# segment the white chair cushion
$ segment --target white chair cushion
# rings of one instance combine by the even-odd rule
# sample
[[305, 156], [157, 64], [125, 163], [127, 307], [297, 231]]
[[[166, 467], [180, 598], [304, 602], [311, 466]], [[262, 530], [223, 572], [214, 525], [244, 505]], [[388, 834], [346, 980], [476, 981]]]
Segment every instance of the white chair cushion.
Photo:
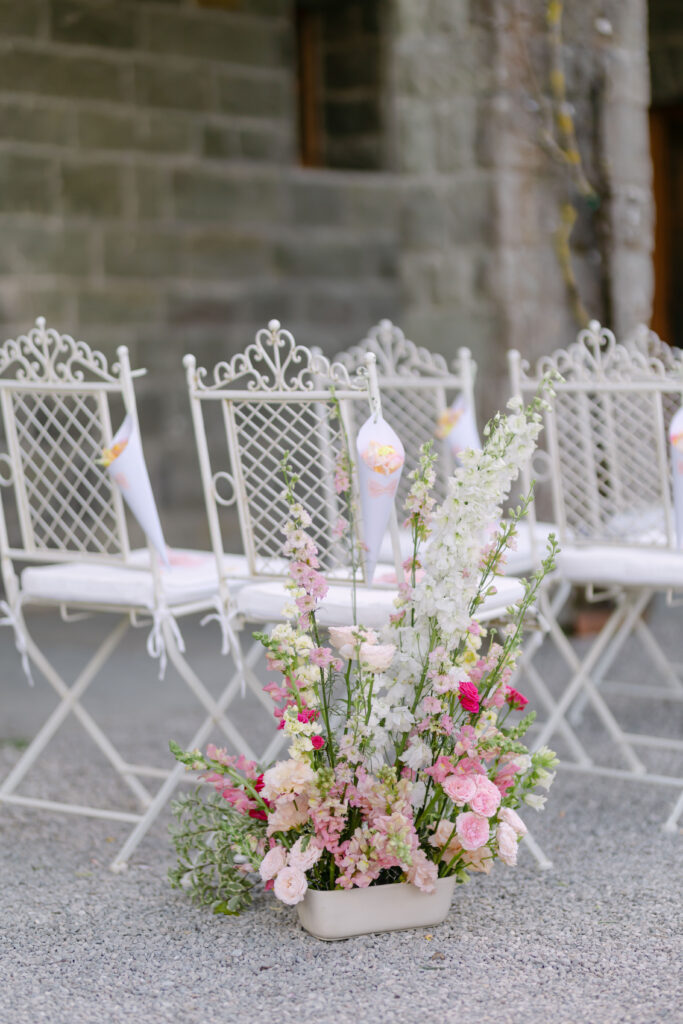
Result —
[[655, 588], [683, 587], [683, 552], [652, 548], [632, 548], [616, 546], [564, 547], [557, 557], [558, 574], [569, 582], [584, 585], [591, 583], [601, 586], [647, 586]]
[[[154, 608], [154, 590], [148, 549], [141, 549], [131, 552], [129, 564], [122, 566], [78, 562], [28, 567], [22, 572], [21, 585], [24, 597], [32, 603], [55, 602], [71, 605], [121, 606], [150, 609]], [[171, 567], [161, 569], [162, 589], [168, 606], [211, 600], [218, 593], [218, 585], [215, 556], [209, 552], [183, 550], [171, 552]], [[224, 573], [229, 579], [230, 591], [244, 584], [248, 571], [246, 558], [242, 555], [224, 555]]]
[[[291, 600], [283, 581], [269, 581], [261, 583], [249, 583], [236, 594], [236, 608], [246, 619], [257, 622], [274, 622], [282, 620], [282, 608]], [[367, 588], [359, 586], [356, 593], [356, 620], [369, 628], [381, 628], [388, 623], [390, 615], [396, 611], [394, 604], [397, 592], [394, 588]], [[331, 585], [326, 596], [320, 604], [316, 617], [320, 625], [353, 625], [352, 595], [351, 586]], [[478, 612], [476, 618], [480, 621], [486, 621], [498, 615], [523, 596], [523, 587], [518, 580], [498, 577], [495, 584], [498, 592], [487, 599]], [[387, 575], [378, 570], [378, 578]]]

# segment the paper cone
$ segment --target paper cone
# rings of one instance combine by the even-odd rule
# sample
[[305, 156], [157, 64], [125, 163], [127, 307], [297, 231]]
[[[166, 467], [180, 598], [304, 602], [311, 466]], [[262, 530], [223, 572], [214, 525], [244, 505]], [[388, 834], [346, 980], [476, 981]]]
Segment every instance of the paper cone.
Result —
[[169, 566], [168, 556], [158, 513], [145, 461], [138, 429], [135, 426], [131, 416], [127, 415], [112, 441], [111, 449], [120, 444], [125, 446], [107, 467], [109, 475], [119, 488], [128, 506], [146, 535], [149, 541], [156, 550], [165, 566]]
[[669, 432], [674, 509], [677, 543], [679, 548], [683, 548], [683, 407], [676, 412], [672, 419]]
[[436, 435], [439, 439], [446, 440], [454, 457], [457, 458], [463, 449], [481, 450], [481, 443], [472, 409], [465, 396], [461, 394], [454, 401], [449, 408], [441, 413], [437, 424]]
[[405, 458], [404, 448], [398, 436], [381, 415], [376, 421], [371, 417], [362, 425], [356, 440], [358, 475], [363, 527], [363, 539], [365, 546], [365, 561], [367, 582], [372, 582], [382, 541], [388, 525]]

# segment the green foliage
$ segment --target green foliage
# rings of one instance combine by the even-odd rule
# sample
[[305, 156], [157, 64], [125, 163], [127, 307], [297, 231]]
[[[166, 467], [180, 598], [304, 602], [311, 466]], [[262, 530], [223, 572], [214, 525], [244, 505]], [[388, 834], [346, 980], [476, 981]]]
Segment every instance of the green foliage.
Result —
[[261, 856], [257, 854], [255, 834], [261, 829], [265, 838], [265, 824], [237, 812], [227, 801], [215, 796], [205, 799], [200, 788], [192, 794], [185, 795], [173, 804], [173, 811], [179, 824], [171, 829], [171, 835], [178, 858], [177, 866], [169, 870], [169, 879], [173, 887], [187, 891], [194, 903], [205, 906], [210, 906], [214, 913], [237, 915], [251, 904], [253, 880], [248, 873], [257, 869]]

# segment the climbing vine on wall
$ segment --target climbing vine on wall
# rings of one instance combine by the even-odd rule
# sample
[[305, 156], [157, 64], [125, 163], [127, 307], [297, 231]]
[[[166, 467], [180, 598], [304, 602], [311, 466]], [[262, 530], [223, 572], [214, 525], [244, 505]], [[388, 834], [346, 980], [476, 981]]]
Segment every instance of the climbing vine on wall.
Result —
[[[594, 209], [600, 205], [600, 198], [586, 176], [578, 144], [572, 107], [567, 100], [563, 52], [562, 22], [563, 0], [548, 0], [546, 12], [550, 57], [550, 71], [549, 80], [552, 109], [552, 134], [545, 140], [553, 154], [568, 170], [576, 195]], [[575, 318], [580, 325], [585, 326], [590, 318], [582, 300], [573, 265], [570, 240], [578, 215], [578, 204], [573, 195], [560, 204], [560, 222], [555, 235], [555, 248], [562, 272], [570, 297]]]

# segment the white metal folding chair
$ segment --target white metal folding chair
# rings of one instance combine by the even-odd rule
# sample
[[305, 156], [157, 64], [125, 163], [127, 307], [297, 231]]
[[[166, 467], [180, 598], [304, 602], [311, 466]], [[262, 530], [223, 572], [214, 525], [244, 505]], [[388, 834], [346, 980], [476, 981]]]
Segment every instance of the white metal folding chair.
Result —
[[[168, 658], [200, 703], [211, 724], [215, 722], [237, 749], [251, 755], [251, 748], [224, 713], [225, 699], [215, 700], [184, 657], [184, 646], [176, 621], [187, 615], [215, 611], [218, 582], [213, 556], [189, 553], [168, 570], [161, 567], [152, 549], [131, 550], [124, 506], [119, 490], [96, 461], [112, 440], [112, 417], [128, 413], [138, 425], [133, 380], [141, 371], [131, 371], [126, 347], [118, 348], [118, 363], [110, 368], [103, 354], [50, 328], [41, 317], [32, 331], [0, 346], [0, 406], [6, 449], [0, 456], [0, 555], [5, 593], [3, 624], [12, 627], [25, 672], [31, 678], [31, 665], [38, 669], [59, 696], [58, 705], [0, 786], [0, 802], [139, 824], [144, 814], [110, 807], [94, 807], [23, 795], [16, 790], [71, 712], [144, 810], [153, 799], [141, 778], [164, 778], [167, 770], [128, 763], [80, 702], [90, 684], [113, 654], [131, 625], [149, 628], [148, 653], [164, 662]], [[99, 612], [116, 614], [118, 622], [70, 687], [27, 629], [26, 611], [40, 606], [59, 610], [66, 621]], [[243, 560], [230, 559], [223, 564], [224, 574], [244, 572]], [[229, 621], [226, 625], [228, 640], [234, 639]], [[232, 654], [239, 659], [239, 649], [235, 643]]]
[[[568, 349], [541, 359], [532, 370], [515, 351], [509, 354], [513, 391], [523, 396], [535, 390], [544, 374], [553, 369], [562, 374], [545, 420], [555, 519], [558, 523], [561, 549], [556, 579], [560, 586], [552, 602], [547, 591], [541, 595], [541, 606], [552, 641], [571, 670], [571, 678], [557, 703], [550, 698], [548, 717], [535, 741], [542, 746], [560, 729], [577, 759], [564, 765], [609, 776], [683, 787], [683, 779], [648, 770], [634, 748], [638, 746], [683, 752], [680, 739], [625, 732], [601, 692], [611, 690], [603, 681], [627, 639], [635, 633], [661, 675], [662, 684], [642, 687], [628, 683], [628, 693], [678, 703], [683, 695], [683, 686], [642, 615], [655, 594], [671, 592], [683, 586], [683, 558], [674, 536], [667, 433], [670, 420], [683, 395], [683, 364], [674, 358], [652, 354], [652, 344], [617, 345], [614, 335], [593, 322]], [[591, 597], [613, 597], [616, 606], [583, 660], [579, 658], [558, 624], [559, 608], [574, 587], [585, 588]], [[568, 713], [577, 698], [583, 698], [595, 713], [626, 766], [596, 765], [579, 740]], [[683, 796], [666, 822], [673, 829], [683, 807]]]
[[[243, 587], [235, 597], [236, 608], [246, 621], [261, 622], [280, 620], [286, 593], [283, 583], [288, 569], [281, 556], [282, 542], [281, 527], [289, 512], [283, 491], [282, 461], [286, 454], [292, 473], [298, 477], [297, 494], [314, 519], [310, 531], [318, 546], [321, 566], [331, 582], [330, 591], [320, 606], [318, 617], [322, 625], [353, 621], [348, 556], [334, 535], [334, 525], [344, 509], [333, 487], [336, 457], [355, 435], [355, 429], [381, 403], [372, 353], [354, 375], [343, 367], [296, 343], [292, 335], [273, 321], [257, 334], [255, 343], [228, 362], [219, 363], [210, 375], [197, 367], [193, 356], [186, 357], [189, 388], [211, 536], [218, 560], [224, 551], [221, 512], [227, 504], [237, 508], [243, 545], [253, 583]], [[356, 599], [358, 619], [369, 625], [384, 625], [393, 607], [397, 583], [366, 585], [361, 565]], [[224, 426], [222, 462], [211, 456], [206, 425], [207, 407], [219, 405]], [[494, 605], [497, 611], [511, 604], [519, 590], [512, 581]], [[394, 572], [401, 579], [400, 552], [394, 544]]]

